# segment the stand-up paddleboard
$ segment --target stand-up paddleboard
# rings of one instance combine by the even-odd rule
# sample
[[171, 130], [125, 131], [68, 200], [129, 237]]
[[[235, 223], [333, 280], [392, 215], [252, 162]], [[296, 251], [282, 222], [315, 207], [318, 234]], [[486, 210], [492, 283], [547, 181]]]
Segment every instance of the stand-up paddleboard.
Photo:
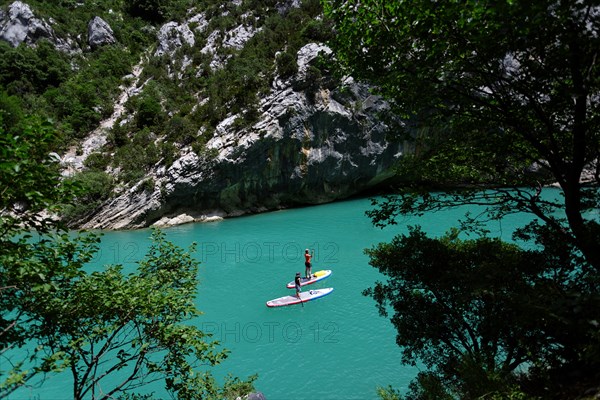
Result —
[[267, 307], [272, 307], [287, 306], [306, 302], [320, 298], [327, 295], [333, 291], [333, 288], [324, 288], [320, 289], [312, 290], [300, 293], [300, 298], [293, 296], [286, 296], [271, 300], [266, 302]]
[[[332, 274], [332, 270], [322, 270], [314, 272], [310, 278], [304, 278], [306, 277], [301, 278], [300, 283], [301, 286], [309, 285], [315, 283], [328, 277]], [[289, 289], [294, 289], [295, 287], [295, 281], [291, 281], [285, 286]]]

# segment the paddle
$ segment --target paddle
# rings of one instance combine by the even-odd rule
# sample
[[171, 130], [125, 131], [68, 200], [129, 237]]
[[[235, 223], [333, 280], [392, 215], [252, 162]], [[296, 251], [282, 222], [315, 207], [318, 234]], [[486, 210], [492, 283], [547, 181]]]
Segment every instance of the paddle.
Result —
[[[301, 296], [301, 291], [298, 291], [298, 287], [296, 287], [296, 292], [298, 299], [299, 299], [302, 306], [303, 308], [304, 306]], [[297, 274], [294, 281], [295, 285], [300, 286], [300, 282], [299, 284], [300, 279], [297, 280], [298, 276]]]
[[311, 249], [311, 270], [310, 274], [309, 279], [312, 279], [313, 275], [312, 268], [312, 262], [314, 258], [315, 250], [313, 249]]
[[301, 292], [297, 292], [298, 298], [300, 300], [300, 304], [301, 304], [303, 308], [304, 306], [304, 302], [302, 300], [301, 296]]

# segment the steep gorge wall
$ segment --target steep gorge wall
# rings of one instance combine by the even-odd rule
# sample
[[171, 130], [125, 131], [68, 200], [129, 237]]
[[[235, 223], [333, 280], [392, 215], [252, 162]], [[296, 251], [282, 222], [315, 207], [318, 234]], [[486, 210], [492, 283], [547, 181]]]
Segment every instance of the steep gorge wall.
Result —
[[[198, 155], [188, 146], [180, 149], [179, 158], [170, 166], [156, 164], [145, 178], [132, 187], [123, 188], [81, 221], [81, 227], [95, 229], [127, 229], [145, 227], [153, 224], [168, 225], [205, 219], [212, 216], [225, 217], [303, 205], [319, 204], [349, 197], [373, 188], [393, 177], [393, 166], [405, 151], [403, 145], [386, 140], [403, 124], [391, 116], [387, 103], [370, 93], [368, 86], [347, 78], [336, 87], [300, 89], [293, 83], [305, 80], [307, 67], [320, 53], [331, 54], [324, 44], [309, 43], [297, 52], [298, 74], [286, 79], [275, 77], [269, 94], [261, 100], [259, 121], [250, 127], [239, 128], [235, 122], [239, 115], [230, 115], [219, 124], [206, 145], [207, 151]], [[14, 2], [2, 17], [0, 33], [10, 33], [7, 40], [18, 36], [20, 43], [35, 45], [32, 26], [45, 26], [49, 31], [43, 37], [52, 38], [54, 34], [48, 25], [35, 17], [27, 5], [21, 2]], [[168, 22], [158, 32], [156, 57], [168, 56], [184, 44], [193, 45], [194, 34], [190, 28], [203, 29], [208, 25], [204, 15], [199, 14], [182, 23]], [[104, 146], [109, 125], [120, 119], [129, 118], [121, 104], [117, 104], [111, 121], [105, 121], [83, 141], [77, 155], [74, 150], [64, 155], [63, 160], [67, 173], [83, 170], [83, 162], [88, 155]], [[90, 48], [114, 43], [110, 26], [95, 17], [89, 25]], [[228, 33], [222, 45], [239, 49], [257, 32], [241, 25]], [[204, 51], [215, 56], [210, 68], [219, 68], [226, 62], [211, 39], [217, 36], [211, 34]], [[131, 87], [123, 88], [124, 97], [139, 95], [144, 87], [134, 79]], [[57, 45], [64, 46], [65, 41], [57, 38]], [[288, 7], [298, 6], [293, 2]]]
[[350, 82], [351, 92], [344, 94], [346, 106], [335, 100], [329, 91], [321, 91], [314, 102], [307, 101], [305, 94], [286, 95], [287, 101], [279, 101], [282, 90], [276, 90], [263, 102], [264, 118], [249, 130], [233, 131], [226, 120], [206, 146], [214, 151], [212, 155], [200, 156], [189, 150], [169, 168], [158, 168], [154, 175], [155, 188], [153, 192], [141, 191], [135, 187], [104, 205], [83, 227], [90, 228], [135, 228], [154, 224], [173, 224], [205, 219], [208, 215], [226, 217], [296, 206], [325, 203], [355, 195], [372, 188], [393, 177], [393, 166], [404, 150], [401, 145], [389, 143], [386, 139], [392, 129], [376, 117], [387, 111], [387, 104], [379, 98], [370, 95], [367, 87]]

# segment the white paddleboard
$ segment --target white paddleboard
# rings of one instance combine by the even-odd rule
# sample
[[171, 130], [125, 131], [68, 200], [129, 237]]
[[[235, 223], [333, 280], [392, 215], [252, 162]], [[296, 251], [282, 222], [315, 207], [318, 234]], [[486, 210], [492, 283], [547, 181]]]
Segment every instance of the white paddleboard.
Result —
[[[324, 279], [328, 277], [332, 274], [332, 270], [321, 270], [314, 272], [311, 277], [311, 278], [308, 279], [304, 277], [301, 278], [300, 285], [303, 286], [312, 284]], [[287, 283], [286, 287], [289, 289], [294, 289], [295, 287], [295, 281], [290, 281], [292, 282]]]
[[287, 306], [306, 302], [320, 298], [329, 294], [333, 291], [333, 288], [323, 288], [321, 289], [312, 290], [300, 293], [300, 298], [293, 296], [285, 296], [265, 302], [268, 307], [272, 307]]

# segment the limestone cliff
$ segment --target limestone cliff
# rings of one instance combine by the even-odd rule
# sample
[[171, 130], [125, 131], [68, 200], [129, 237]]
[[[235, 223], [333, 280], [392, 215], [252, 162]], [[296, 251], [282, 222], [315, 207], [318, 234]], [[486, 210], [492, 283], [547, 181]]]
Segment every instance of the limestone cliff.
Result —
[[[154, 173], [154, 192], [142, 191], [134, 187], [109, 202], [83, 226], [89, 228], [130, 228], [146, 226], [155, 223], [166, 224], [201, 220], [211, 215], [232, 216], [294, 206], [323, 203], [348, 197], [372, 188], [393, 176], [392, 167], [404, 150], [399, 146], [391, 144], [385, 139], [391, 128], [378, 117], [389, 110], [387, 104], [378, 97], [370, 95], [368, 88], [349, 79], [343, 95], [336, 91], [321, 90], [313, 101], [309, 101], [304, 93], [294, 92], [290, 82], [274, 81], [272, 93], [261, 102], [262, 119], [249, 129], [235, 130], [232, 117], [222, 122], [206, 146], [213, 150], [199, 156], [189, 149], [184, 150], [181, 156], [170, 168], [158, 167]], [[324, 48], [316, 45], [308, 45], [315, 50]], [[182, 213], [188, 217], [178, 218]]]
[[[236, 123], [239, 115], [232, 113], [218, 123], [214, 132], [199, 131], [197, 135], [208, 135], [205, 150], [197, 154], [190, 146], [179, 146], [177, 159], [169, 166], [159, 162], [136, 184], [119, 188], [111, 197], [79, 223], [82, 228], [121, 229], [145, 227], [153, 224], [168, 225], [215, 217], [225, 217], [295, 206], [324, 203], [352, 196], [373, 188], [392, 177], [394, 164], [404, 151], [401, 145], [389, 143], [386, 139], [402, 123], [390, 115], [388, 103], [370, 93], [368, 86], [347, 77], [333, 85], [321, 85], [309, 91], [297, 83], [311, 80], [306, 71], [319, 54], [329, 54], [330, 50], [323, 43], [307, 43], [296, 54], [297, 73], [286, 78], [275, 76], [270, 84], [270, 91], [259, 100], [257, 122], [243, 127]], [[179, 49], [195, 45], [195, 35], [201, 32], [208, 37], [202, 52], [212, 55], [211, 70], [219, 69], [228, 62], [229, 53], [220, 52], [219, 48], [242, 49], [246, 42], [259, 31], [248, 24], [237, 26], [227, 32], [205, 32], [209, 25], [205, 14], [191, 11], [188, 19], [181, 23], [170, 21], [157, 30], [157, 44], [150, 57], [169, 57]], [[147, 60], [142, 59], [115, 104], [113, 115], [102, 122], [82, 143], [79, 149], [73, 149], [62, 156], [66, 175], [82, 170], [85, 157], [105, 145], [107, 135], [113, 124], [133, 118], [123, 106], [125, 100], [142, 92], [145, 84], [137, 79]], [[110, 26], [97, 17], [88, 24], [89, 47], [113, 44], [115, 40]], [[24, 42], [31, 41], [28, 26], [23, 27], [15, 35], [15, 22], [4, 16], [4, 31]], [[185, 55], [179, 62], [168, 65], [170, 76], [180, 79], [190, 68], [191, 61]], [[33, 16], [22, 3], [16, 1], [10, 10], [19, 9], [40, 26], [50, 27]], [[279, 5], [288, 8], [297, 6], [296, 1]], [[207, 101], [198, 95], [198, 104]]]

